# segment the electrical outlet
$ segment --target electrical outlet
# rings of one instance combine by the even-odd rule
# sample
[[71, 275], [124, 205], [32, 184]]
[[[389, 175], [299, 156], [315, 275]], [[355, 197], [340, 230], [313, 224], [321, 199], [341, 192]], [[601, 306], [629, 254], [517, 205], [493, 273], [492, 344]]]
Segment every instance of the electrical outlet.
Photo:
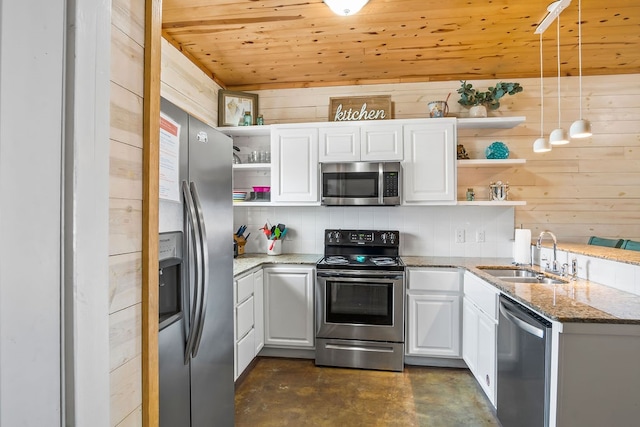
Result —
[[485, 241], [485, 231], [483, 230], [480, 230], [476, 231], [476, 242], [479, 243], [484, 243]]
[[465, 243], [465, 230], [463, 229], [456, 229], [456, 243]]

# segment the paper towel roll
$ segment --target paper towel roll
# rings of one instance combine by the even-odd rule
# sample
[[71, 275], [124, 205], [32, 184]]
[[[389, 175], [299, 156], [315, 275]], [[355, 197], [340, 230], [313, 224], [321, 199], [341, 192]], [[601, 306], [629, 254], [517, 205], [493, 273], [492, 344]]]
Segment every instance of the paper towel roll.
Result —
[[522, 264], [531, 264], [531, 229], [515, 229], [515, 238], [513, 254], [515, 263]]

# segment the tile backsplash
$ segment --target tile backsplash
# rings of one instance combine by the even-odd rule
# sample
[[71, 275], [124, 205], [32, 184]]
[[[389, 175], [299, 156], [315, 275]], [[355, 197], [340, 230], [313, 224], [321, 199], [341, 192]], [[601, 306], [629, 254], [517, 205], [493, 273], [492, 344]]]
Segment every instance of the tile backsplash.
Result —
[[[514, 230], [514, 208], [499, 206], [477, 206], [363, 207], [277, 207], [273, 206], [257, 207], [235, 206], [234, 211], [235, 229], [244, 224], [248, 226], [246, 234], [252, 232], [244, 251], [251, 253], [266, 252], [267, 240], [260, 229], [267, 221], [271, 225], [282, 223], [288, 227], [287, 237], [282, 241], [284, 253], [296, 253], [323, 254], [324, 229], [379, 229], [400, 231], [400, 255], [427, 256], [502, 257], [512, 257]], [[464, 243], [456, 243], [457, 230], [464, 231]], [[483, 236], [485, 242], [478, 242]]]

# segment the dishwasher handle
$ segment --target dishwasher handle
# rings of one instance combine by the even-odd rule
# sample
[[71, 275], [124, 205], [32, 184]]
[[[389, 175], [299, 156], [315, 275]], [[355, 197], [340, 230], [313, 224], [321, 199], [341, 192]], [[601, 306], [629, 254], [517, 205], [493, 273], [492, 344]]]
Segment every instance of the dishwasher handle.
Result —
[[512, 310], [506, 305], [504, 301], [500, 301], [499, 308], [501, 314], [514, 323], [521, 329], [527, 332], [532, 335], [536, 336], [543, 339], [545, 334], [545, 330], [541, 328], [535, 326], [516, 316]]

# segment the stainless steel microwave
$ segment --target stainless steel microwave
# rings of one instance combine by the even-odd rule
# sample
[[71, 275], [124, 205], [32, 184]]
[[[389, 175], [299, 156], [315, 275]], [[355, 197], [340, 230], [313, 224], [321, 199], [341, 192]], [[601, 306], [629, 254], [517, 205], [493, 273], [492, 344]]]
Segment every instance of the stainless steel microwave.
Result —
[[350, 163], [321, 163], [320, 167], [321, 173], [321, 204], [326, 205], [352, 206], [393, 205], [399, 205], [401, 200], [401, 162], [352, 162]]

